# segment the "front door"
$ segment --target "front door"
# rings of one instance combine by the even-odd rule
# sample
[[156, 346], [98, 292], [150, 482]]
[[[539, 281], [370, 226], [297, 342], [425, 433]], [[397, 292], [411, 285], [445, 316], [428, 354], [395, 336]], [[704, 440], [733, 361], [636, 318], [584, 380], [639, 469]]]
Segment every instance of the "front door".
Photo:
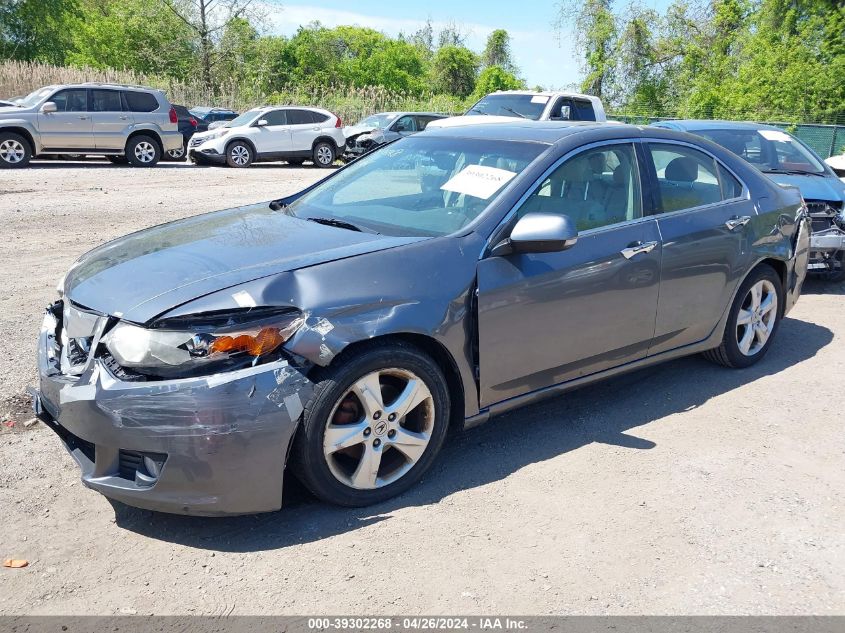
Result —
[[663, 242], [663, 254], [661, 266], [661, 287], [654, 342], [649, 354], [655, 354], [701, 341], [709, 336], [727, 308], [736, 287], [747, 269], [751, 255], [751, 239], [749, 235], [757, 214], [743, 184], [712, 156], [690, 146], [662, 142], [644, 144], [646, 160], [654, 185], [656, 216]]
[[255, 127], [253, 136], [251, 136], [259, 155], [270, 154], [283, 154], [291, 151], [291, 130], [287, 120], [286, 111], [281, 109], [269, 111], [260, 116], [259, 119], [266, 121], [266, 125]]
[[94, 142], [97, 149], [116, 150], [123, 150], [132, 127], [134, 120], [132, 113], [123, 110], [121, 95], [119, 90], [99, 89], [92, 89], [90, 113], [92, 120]]
[[644, 358], [653, 337], [658, 296], [661, 244], [655, 218], [643, 217], [640, 177], [633, 143], [612, 143], [587, 149], [566, 160], [543, 179], [516, 212], [519, 217], [532, 212], [567, 214], [579, 228], [578, 242], [567, 251], [484, 258], [478, 265], [478, 303], [481, 406], [485, 407], [512, 397]]
[[58, 111], [50, 113], [39, 112], [38, 117], [38, 124], [43, 150], [46, 154], [50, 150], [70, 150], [93, 149], [94, 145], [92, 129], [92, 121], [88, 108], [88, 90], [84, 88], [59, 90], [48, 101], [55, 102]]

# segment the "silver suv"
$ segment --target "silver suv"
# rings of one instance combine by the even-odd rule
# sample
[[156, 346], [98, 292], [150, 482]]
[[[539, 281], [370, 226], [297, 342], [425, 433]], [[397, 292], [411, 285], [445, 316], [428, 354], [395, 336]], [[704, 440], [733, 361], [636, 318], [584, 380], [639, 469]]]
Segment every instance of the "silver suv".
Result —
[[87, 83], [68, 85], [54, 85], [38, 89], [10, 106], [0, 107], [0, 168], [26, 167], [32, 157], [41, 154], [91, 154], [104, 155], [113, 163], [147, 167], [155, 165], [166, 151], [182, 148], [182, 136], [178, 129], [176, 113], [162, 91], [144, 87], [110, 84]]

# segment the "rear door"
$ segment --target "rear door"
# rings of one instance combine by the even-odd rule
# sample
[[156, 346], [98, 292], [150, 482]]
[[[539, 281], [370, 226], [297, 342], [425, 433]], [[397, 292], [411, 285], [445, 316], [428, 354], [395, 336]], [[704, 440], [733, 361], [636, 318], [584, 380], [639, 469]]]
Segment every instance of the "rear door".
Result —
[[123, 102], [120, 91], [107, 89], [91, 89], [90, 106], [95, 149], [120, 150], [124, 149], [130, 130], [134, 122], [133, 114], [124, 110]]
[[612, 142], [587, 148], [563, 161], [539, 181], [517, 211], [518, 217], [533, 212], [567, 214], [579, 228], [578, 242], [567, 251], [485, 257], [478, 265], [478, 303], [481, 406], [486, 406], [519, 395], [644, 358], [653, 338], [658, 298], [661, 246], [655, 218], [643, 215], [641, 184], [634, 142]]
[[751, 252], [750, 233], [756, 213], [747, 189], [737, 177], [711, 155], [691, 145], [661, 141], [644, 144], [645, 163], [653, 183], [654, 198], [652, 202], [663, 244], [661, 271], [661, 284], [654, 343], [649, 353], [654, 354], [701, 341], [710, 335], [726, 309], [737, 285], [748, 268]]
[[88, 90], [84, 88], [70, 88], [57, 91], [49, 100], [57, 105], [57, 111], [52, 113], [39, 112], [38, 117], [38, 128], [41, 135], [43, 151], [91, 149], [95, 148], [92, 130], [92, 121], [88, 108]]
[[321, 119], [327, 118], [311, 111], [302, 109], [288, 109], [287, 113], [291, 134], [291, 149], [295, 152], [305, 152], [311, 150], [314, 142], [322, 129], [322, 124]]

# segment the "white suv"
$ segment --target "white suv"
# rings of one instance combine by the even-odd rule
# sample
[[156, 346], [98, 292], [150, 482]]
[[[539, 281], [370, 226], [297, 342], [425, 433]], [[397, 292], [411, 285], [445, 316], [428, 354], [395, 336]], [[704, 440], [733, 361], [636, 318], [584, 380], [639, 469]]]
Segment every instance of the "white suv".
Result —
[[222, 127], [193, 135], [189, 144], [189, 158], [197, 164], [224, 163], [232, 167], [246, 167], [256, 161], [286, 161], [291, 164], [300, 165], [308, 159], [319, 167], [330, 167], [346, 146], [340, 118], [330, 112], [319, 108], [291, 106], [271, 107], [267, 106], [248, 110]]

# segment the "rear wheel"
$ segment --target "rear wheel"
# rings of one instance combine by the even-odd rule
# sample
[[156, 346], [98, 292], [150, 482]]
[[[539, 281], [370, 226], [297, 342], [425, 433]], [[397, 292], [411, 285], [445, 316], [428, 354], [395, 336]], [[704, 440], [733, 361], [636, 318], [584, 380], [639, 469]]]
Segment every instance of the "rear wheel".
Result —
[[11, 132], [0, 133], [0, 168], [21, 168], [28, 165], [32, 157], [32, 149], [28, 141], [21, 135]]
[[126, 151], [126, 157], [131, 165], [135, 167], [151, 167], [156, 165], [159, 161], [161, 157], [161, 150], [156, 140], [149, 136], [143, 135], [132, 137], [127, 144]]
[[774, 269], [767, 265], [759, 265], [743, 283], [733, 302], [721, 345], [704, 353], [705, 357], [712, 361], [727, 367], [740, 368], [747, 367], [756, 363], [766, 354], [777, 331], [782, 314], [784, 301], [780, 278]]
[[449, 395], [442, 372], [430, 358], [412, 346], [401, 344], [374, 345], [321, 372], [312, 400], [305, 409], [301, 428], [297, 431], [291, 465], [305, 485], [322, 500], [339, 505], [362, 506], [380, 502], [401, 493], [417, 482], [431, 465], [442, 445], [447, 432], [449, 412]]
[[248, 167], [254, 161], [254, 156], [251, 147], [246, 143], [242, 141], [235, 141], [227, 146], [226, 151], [226, 162], [230, 167], [241, 168]]
[[336, 150], [333, 144], [325, 141], [321, 141], [316, 144], [313, 149], [313, 162], [316, 167], [327, 168], [332, 166], [336, 158]]

